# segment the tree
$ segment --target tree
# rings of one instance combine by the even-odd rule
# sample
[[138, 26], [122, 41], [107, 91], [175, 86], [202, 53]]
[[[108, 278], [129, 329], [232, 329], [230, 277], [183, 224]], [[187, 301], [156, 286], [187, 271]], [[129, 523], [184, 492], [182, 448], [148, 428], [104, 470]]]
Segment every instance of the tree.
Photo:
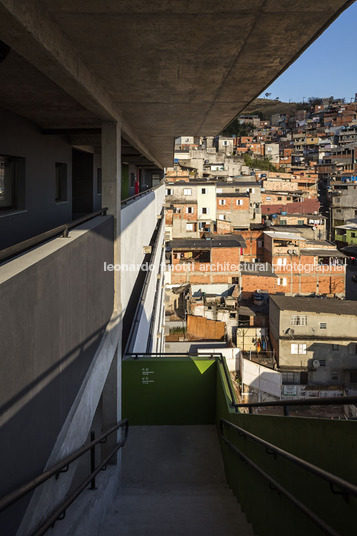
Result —
[[271, 96], [271, 93], [267, 92], [266, 91], [265, 96], [267, 99]]

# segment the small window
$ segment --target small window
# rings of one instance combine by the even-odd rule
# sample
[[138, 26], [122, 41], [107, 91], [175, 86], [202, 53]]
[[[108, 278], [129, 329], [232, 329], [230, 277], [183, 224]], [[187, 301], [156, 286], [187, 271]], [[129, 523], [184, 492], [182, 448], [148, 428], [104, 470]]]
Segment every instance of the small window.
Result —
[[282, 199], [281, 195], [280, 197], [279, 195], [277, 198], [278, 201], [281, 201]]
[[192, 194], [192, 189], [190, 188], [185, 188], [184, 191], [184, 195], [189, 196], [193, 195]]
[[221, 214], [217, 217], [219, 217], [219, 220], [225, 220], [225, 215], [223, 214]]
[[278, 278], [277, 282], [278, 286], [286, 286], [287, 284], [287, 278]]
[[287, 220], [280, 220], [280, 225], [287, 225]]
[[304, 225], [305, 221], [304, 223], [304, 220], [298, 220], [298, 225]]
[[61, 202], [67, 201], [67, 164], [63, 163], [56, 163], [55, 166], [56, 190], [55, 195], [55, 199], [56, 203]]
[[339, 345], [337, 344], [332, 344], [332, 350], [337, 351], [339, 350]]
[[350, 383], [357, 383], [357, 372], [350, 372]]
[[306, 326], [307, 324], [307, 316], [305, 315], [295, 315], [291, 317], [291, 325], [296, 326]]
[[168, 196], [172, 196], [173, 194], [173, 189], [169, 188], [167, 188], [166, 191], [166, 195]]
[[203, 214], [208, 214], [208, 208], [206, 207], [202, 207], [201, 212]]
[[327, 323], [323, 322], [320, 322], [320, 329], [325, 330], [327, 329]]
[[206, 194], [207, 192], [206, 188], [201, 188], [201, 194]]
[[331, 380], [337, 381], [339, 380], [339, 376], [338, 371], [332, 371], [331, 376]]
[[291, 197], [287, 197], [287, 201], [290, 201], [291, 199]]
[[17, 210], [24, 207], [25, 167], [24, 168], [25, 158], [9, 157], [0, 155], [0, 211], [6, 211]]
[[236, 317], [236, 313], [230, 313], [230, 317], [231, 319], [235, 319]]
[[220, 199], [219, 201], [219, 205], [224, 206], [226, 205], [226, 200], [224, 199]]
[[97, 193], [98, 195], [102, 195], [102, 168], [97, 168]]
[[187, 207], [186, 208], [186, 213], [191, 214], [193, 213], [193, 207], [189, 206]]
[[241, 199], [237, 199], [236, 201], [236, 205], [238, 206], [242, 206], [243, 204], [243, 200]]
[[306, 344], [304, 343], [301, 344], [297, 343], [292, 343], [291, 346], [291, 354], [293, 355], [302, 354], [306, 354]]
[[266, 200], [269, 201], [271, 201], [271, 196], [266, 196]]
[[186, 231], [194, 231], [194, 224], [192, 223], [187, 223], [186, 226]]
[[326, 360], [324, 359], [320, 360], [319, 361], [321, 367], [325, 367], [326, 365]]
[[223, 189], [221, 188], [217, 188], [216, 191], [216, 193], [223, 193]]

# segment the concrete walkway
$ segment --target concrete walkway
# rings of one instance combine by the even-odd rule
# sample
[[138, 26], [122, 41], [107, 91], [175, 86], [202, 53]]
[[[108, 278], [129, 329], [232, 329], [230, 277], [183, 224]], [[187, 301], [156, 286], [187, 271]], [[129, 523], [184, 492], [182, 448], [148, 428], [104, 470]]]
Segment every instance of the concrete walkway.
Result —
[[218, 437], [214, 426], [153, 426], [151, 427], [130, 427], [128, 440], [123, 452], [123, 482], [114, 504], [106, 518], [100, 534], [106, 536], [255, 536], [232, 493], [226, 485]]

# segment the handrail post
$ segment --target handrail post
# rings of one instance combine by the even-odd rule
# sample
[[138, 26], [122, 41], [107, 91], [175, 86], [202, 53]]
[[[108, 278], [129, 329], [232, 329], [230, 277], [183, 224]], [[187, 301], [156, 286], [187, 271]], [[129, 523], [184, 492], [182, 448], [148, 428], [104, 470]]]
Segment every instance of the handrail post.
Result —
[[[91, 448], [90, 453], [90, 465], [91, 473], [93, 473], [94, 472], [96, 467], [94, 466], [96, 465], [95, 460], [95, 446], [97, 445], [93, 445]], [[91, 481], [91, 484], [90, 489], [95, 491], [96, 487], [95, 475]], [[91, 438], [91, 442], [95, 440], [95, 433], [96, 432], [92, 431], [90, 436]]]

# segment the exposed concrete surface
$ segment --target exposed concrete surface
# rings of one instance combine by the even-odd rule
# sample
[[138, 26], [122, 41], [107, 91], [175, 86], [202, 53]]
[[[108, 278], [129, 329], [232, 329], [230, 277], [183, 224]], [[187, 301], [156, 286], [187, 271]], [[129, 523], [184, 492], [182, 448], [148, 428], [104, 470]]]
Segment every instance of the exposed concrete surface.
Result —
[[111, 510], [98, 534], [105, 536], [223, 536], [254, 535], [252, 530], [234, 497], [226, 485], [222, 460], [215, 426], [153, 426], [151, 427], [131, 427], [127, 444], [123, 452], [123, 475], [122, 486]]
[[[97, 0], [60, 1], [52, 0], [17, 2], [1, 0], [0, 34], [3, 40], [58, 86], [79, 103], [78, 118], [67, 115], [67, 126], [81, 126], [82, 118], [88, 123], [95, 117], [105, 120], [121, 119], [124, 136], [141, 150], [152, 155], [164, 165], [170, 165], [173, 155], [173, 137], [185, 133], [201, 135], [216, 135], [238, 113], [296, 59], [352, 0], [297, 0], [243, 0], [235, 3], [222, 0], [127, 0], [116, 2]], [[37, 105], [32, 99], [32, 108], [27, 107], [26, 98], [18, 99], [19, 113], [36, 118], [47, 90], [44, 83]], [[38, 121], [56, 126], [61, 119], [56, 106], [51, 106]], [[24, 94], [21, 83], [11, 91]], [[5, 93], [0, 96], [5, 106], [9, 95]], [[6, 60], [0, 68], [6, 77]], [[83, 114], [83, 107], [91, 112], [89, 117]], [[26, 91], [32, 86], [28, 75]], [[12, 60], [9, 54], [9, 68]]]

